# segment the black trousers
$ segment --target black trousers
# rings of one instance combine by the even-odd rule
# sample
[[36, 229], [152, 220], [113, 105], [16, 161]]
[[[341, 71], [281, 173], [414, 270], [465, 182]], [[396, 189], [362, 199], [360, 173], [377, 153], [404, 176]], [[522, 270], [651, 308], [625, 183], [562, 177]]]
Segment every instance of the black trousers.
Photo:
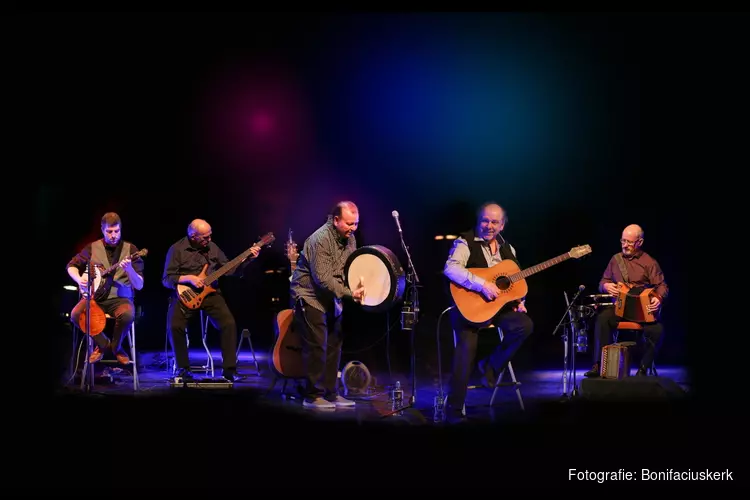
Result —
[[294, 327], [302, 336], [303, 361], [307, 375], [307, 383], [304, 392], [306, 398], [324, 397], [328, 399], [334, 399], [337, 393], [337, 381], [343, 341], [342, 326], [342, 316], [335, 317], [334, 311], [322, 312], [306, 303], [302, 298], [295, 302], [294, 313]]
[[[613, 333], [616, 329], [617, 325], [620, 321], [625, 321], [623, 318], [616, 316], [614, 307], [605, 307], [598, 314], [596, 319], [594, 339], [593, 362], [598, 365], [601, 360], [601, 354], [603, 346], [608, 345], [613, 342]], [[663, 332], [663, 325], [657, 321], [653, 323], [640, 323], [643, 327], [643, 334], [645, 342], [645, 348], [643, 356], [640, 363], [642, 367], [650, 368], [655, 356], [655, 351], [661, 340]]]
[[[113, 317], [115, 321], [111, 342], [103, 332], [97, 335], [93, 336], [93, 340], [100, 349], [111, 348], [114, 353], [118, 352], [121, 348], [124, 332], [128, 329], [135, 319], [135, 310], [134, 305], [131, 299], [118, 297], [97, 301], [97, 303], [105, 313]], [[81, 314], [85, 311], [86, 299], [81, 299], [71, 312], [71, 320], [77, 328]]]
[[533, 331], [533, 322], [525, 313], [510, 311], [502, 311], [493, 318], [492, 323], [503, 330], [504, 339], [500, 343], [496, 329], [479, 328], [475, 326], [468, 324], [460, 317], [460, 313], [455, 308], [450, 311], [453, 328], [457, 335], [457, 341], [454, 353], [453, 368], [449, 391], [448, 402], [449, 409], [453, 411], [460, 411], [465, 401], [468, 382], [473, 369], [480, 335], [492, 335], [497, 341], [496, 347], [490, 355], [487, 360], [497, 374], [513, 356]]
[[212, 324], [220, 331], [220, 338], [222, 354], [222, 365], [224, 372], [236, 372], [236, 366], [237, 330], [236, 323], [233, 315], [229, 309], [223, 296], [218, 293], [213, 293], [206, 296], [199, 309], [187, 309], [176, 296], [170, 297], [167, 322], [171, 345], [176, 359], [177, 367], [181, 369], [190, 369], [186, 331], [189, 320], [203, 309], [211, 320]]

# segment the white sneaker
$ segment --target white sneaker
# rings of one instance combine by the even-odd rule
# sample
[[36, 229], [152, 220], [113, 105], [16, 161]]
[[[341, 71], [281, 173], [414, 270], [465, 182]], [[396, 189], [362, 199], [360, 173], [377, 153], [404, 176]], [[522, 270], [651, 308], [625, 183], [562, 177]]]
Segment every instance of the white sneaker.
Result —
[[338, 394], [336, 398], [333, 402], [333, 404], [337, 407], [351, 407], [355, 406], [355, 402], [350, 400], [346, 399], [339, 395]]
[[309, 408], [322, 409], [332, 409], [337, 406], [333, 403], [328, 401], [321, 397], [317, 397], [312, 400], [305, 399], [303, 402], [303, 407]]

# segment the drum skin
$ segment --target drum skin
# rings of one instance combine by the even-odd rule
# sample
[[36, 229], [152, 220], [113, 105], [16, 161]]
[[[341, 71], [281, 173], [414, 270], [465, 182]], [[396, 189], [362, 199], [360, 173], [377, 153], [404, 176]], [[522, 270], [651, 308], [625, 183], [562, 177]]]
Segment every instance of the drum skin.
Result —
[[352, 291], [356, 290], [361, 279], [365, 288], [365, 297], [361, 305], [366, 310], [370, 312], [379, 312], [388, 310], [403, 298], [406, 285], [405, 273], [397, 257], [388, 248], [378, 245], [373, 245], [362, 247], [353, 252], [348, 258], [345, 264], [344, 273], [346, 284]]

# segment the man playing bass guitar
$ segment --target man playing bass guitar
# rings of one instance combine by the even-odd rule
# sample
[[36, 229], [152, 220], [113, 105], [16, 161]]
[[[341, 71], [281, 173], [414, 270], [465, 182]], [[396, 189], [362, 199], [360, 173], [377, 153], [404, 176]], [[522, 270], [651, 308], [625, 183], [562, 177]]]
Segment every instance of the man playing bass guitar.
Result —
[[[179, 372], [177, 376], [187, 379], [192, 379], [190, 368], [186, 333], [186, 329], [189, 319], [201, 309], [205, 310], [215, 326], [220, 330], [222, 355], [223, 377], [233, 382], [237, 380], [236, 369], [237, 330], [235, 319], [219, 289], [218, 284], [204, 283], [201, 276], [210, 274], [228, 264], [229, 260], [221, 249], [212, 240], [212, 228], [205, 220], [195, 219], [188, 226], [187, 235], [176, 242], [168, 249], [162, 280], [163, 285], [173, 291], [170, 297], [167, 320], [170, 339]], [[190, 285], [196, 289], [203, 289], [205, 284], [214, 286], [215, 290], [205, 296], [197, 307], [189, 307], [182, 303], [177, 293], [178, 285]], [[251, 258], [238, 263], [237, 267], [227, 274], [241, 274], [246, 264], [258, 256], [260, 248], [253, 245], [247, 252]]]
[[[89, 261], [96, 266], [107, 268], [115, 265], [119, 268], [100, 284], [98, 289], [93, 291], [96, 303], [103, 311], [116, 319], [111, 342], [103, 332], [92, 336], [97, 346], [89, 358], [90, 364], [99, 361], [107, 350], [111, 350], [121, 364], [129, 364], [129, 359], [121, 347], [124, 332], [128, 330], [135, 317], [135, 309], [133, 301], [135, 290], [141, 290], [144, 284], [143, 273], [144, 263], [140, 256], [131, 261], [131, 256], [140, 252], [132, 243], [121, 239], [121, 219], [117, 213], [109, 212], [101, 218], [101, 230], [104, 237], [86, 245], [67, 265], [67, 272], [82, 290], [87, 289], [88, 279], [94, 279], [86, 274]], [[71, 321], [78, 326], [82, 314], [85, 314], [87, 300], [84, 296], [74, 308], [71, 314]]]

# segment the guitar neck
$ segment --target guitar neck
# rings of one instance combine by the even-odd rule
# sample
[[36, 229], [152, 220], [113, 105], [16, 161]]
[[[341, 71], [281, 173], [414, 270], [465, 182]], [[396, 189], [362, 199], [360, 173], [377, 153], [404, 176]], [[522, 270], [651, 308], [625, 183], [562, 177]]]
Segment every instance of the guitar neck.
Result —
[[512, 282], [516, 282], [555, 265], [570, 259], [570, 254], [566, 252], [566, 253], [558, 256], [514, 274], [509, 277]]
[[204, 283], [214, 283], [218, 279], [237, 266], [246, 258], [250, 255], [252, 246], [245, 251], [211, 274], [204, 279]]
[[134, 258], [137, 253], [138, 252], [134, 253], [129, 256], [122, 259], [102, 272], [102, 277], [108, 276], [110, 273], [116, 270], [121, 262], [127, 258]]

